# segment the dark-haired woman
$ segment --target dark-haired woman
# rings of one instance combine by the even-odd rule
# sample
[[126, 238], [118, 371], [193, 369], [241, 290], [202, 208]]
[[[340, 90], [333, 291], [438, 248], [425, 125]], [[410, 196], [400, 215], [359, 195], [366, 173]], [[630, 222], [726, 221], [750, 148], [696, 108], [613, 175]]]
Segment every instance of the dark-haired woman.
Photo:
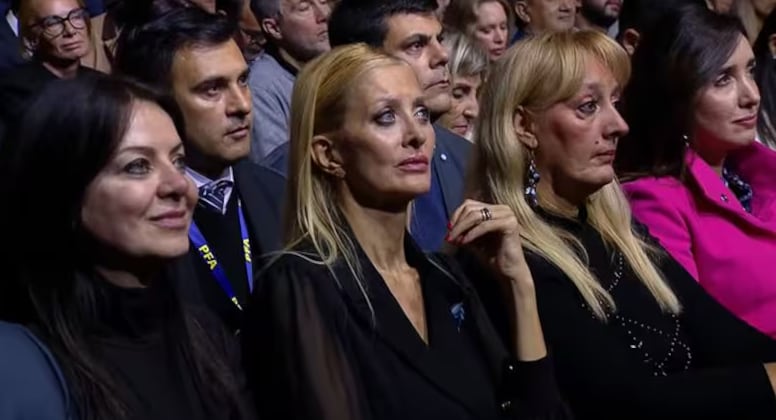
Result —
[[[7, 181], [0, 188], [5, 197], [14, 197], [13, 204], [0, 208], [0, 231], [13, 248], [6, 248], [2, 296], [17, 307], [10, 315], [26, 324], [51, 351], [65, 377], [79, 419], [251, 419], [236, 368], [239, 359], [229, 336], [202, 311], [182, 305], [177, 298], [172, 261], [189, 250], [188, 230], [198, 195], [184, 172], [184, 153], [179, 135], [180, 121], [174, 109], [141, 88], [101, 76], [86, 80], [54, 82], [34, 102], [34, 111], [25, 115], [18, 140], [6, 143], [2, 154], [2, 175]], [[0, 309], [9, 310], [7, 301]]]
[[663, 246], [704, 288], [729, 310], [764, 333], [776, 338], [776, 284], [773, 273], [776, 250], [776, 153], [755, 141], [760, 95], [753, 76], [756, 59], [737, 18], [713, 13], [702, 7], [685, 7], [665, 16], [654, 31], [646, 33], [634, 56], [633, 77], [624, 94], [624, 115], [630, 126], [630, 133], [618, 146], [616, 164], [621, 177], [630, 182], [624, 185], [636, 218], [647, 225]]
[[753, 48], [757, 63], [755, 70], [755, 79], [758, 85], [761, 95], [760, 112], [758, 120], [758, 140], [770, 148], [776, 150], [776, 9], [767, 18]]

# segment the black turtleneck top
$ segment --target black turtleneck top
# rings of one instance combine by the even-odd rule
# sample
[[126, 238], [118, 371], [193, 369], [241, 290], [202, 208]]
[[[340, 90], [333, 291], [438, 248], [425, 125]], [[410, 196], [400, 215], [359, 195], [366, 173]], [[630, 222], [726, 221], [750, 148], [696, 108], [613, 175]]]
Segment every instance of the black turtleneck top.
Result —
[[[726, 310], [712, 298], [666, 253], [658, 260], [658, 266], [683, 305], [679, 316], [663, 312], [651, 294], [635, 275], [619, 251], [605, 243], [600, 233], [588, 222], [583, 208], [576, 221], [539, 212], [546, 221], [566, 231], [579, 240], [586, 252], [590, 268], [614, 299], [617, 309], [609, 312], [607, 322], [595, 317], [572, 282], [562, 271], [540, 256], [526, 251], [526, 259], [534, 279], [541, 321], [547, 344], [554, 361], [561, 392], [568, 401], [575, 416], [582, 419], [719, 419], [773, 418], [776, 414], [776, 400], [762, 363], [776, 360], [776, 342], [747, 325]], [[475, 284], [494, 322], [506, 337], [508, 319], [499, 292], [491, 287], [495, 283], [475, 274], [482, 273], [473, 260], [462, 254], [461, 258], [471, 278], [480, 278]]]
[[[184, 419], [190, 420], [241, 419], [229, 410], [215, 410], [198, 383], [192, 363], [181, 353], [182, 345], [191, 348], [192, 344], [183, 333], [183, 320], [180, 307], [171, 304], [172, 291], [161, 285], [142, 289], [128, 289], [117, 287], [106, 282], [98, 287], [99, 317], [99, 323], [88, 338], [96, 356], [106, 367], [129, 406], [131, 419], [143, 420]], [[231, 336], [226, 335], [218, 321], [209, 320], [206, 312], [192, 311], [187, 307], [188, 314], [195, 318], [219, 353], [211, 356], [222, 358], [237, 376], [239, 372], [236, 367], [240, 364], [239, 349]], [[243, 402], [244, 408], [253, 409], [243, 394], [236, 398]], [[242, 390], [242, 381], [238, 381], [238, 389]]]

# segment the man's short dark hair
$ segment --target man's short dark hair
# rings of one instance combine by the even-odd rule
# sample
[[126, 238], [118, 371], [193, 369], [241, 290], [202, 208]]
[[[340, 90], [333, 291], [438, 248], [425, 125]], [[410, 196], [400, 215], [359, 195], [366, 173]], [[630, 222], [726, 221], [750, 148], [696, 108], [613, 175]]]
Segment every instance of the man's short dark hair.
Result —
[[377, 48], [382, 47], [388, 32], [387, 19], [392, 16], [399, 14], [433, 14], [436, 10], [438, 5], [436, 0], [342, 0], [334, 9], [328, 23], [329, 39], [331, 47], [355, 43], [364, 43]]
[[186, 7], [173, 10], [157, 17], [147, 23], [134, 27], [128, 27], [123, 30], [118, 42], [113, 72], [157, 88], [163, 91], [170, 91], [172, 86], [171, 71], [175, 54], [184, 48], [195, 47], [207, 47], [221, 45], [231, 40], [236, 32], [237, 26], [235, 21], [223, 14], [211, 14], [199, 8], [193, 7]]

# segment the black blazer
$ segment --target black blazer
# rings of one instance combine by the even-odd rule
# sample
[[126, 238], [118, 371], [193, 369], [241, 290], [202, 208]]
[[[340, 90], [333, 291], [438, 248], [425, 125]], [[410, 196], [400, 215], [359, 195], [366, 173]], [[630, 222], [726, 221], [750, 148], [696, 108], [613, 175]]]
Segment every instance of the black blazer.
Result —
[[[420, 339], [381, 277], [360, 248], [357, 253], [362, 288], [342, 260], [330, 268], [310, 261], [315, 259], [309, 246], [303, 245], [294, 253], [286, 253], [269, 266], [260, 277], [246, 314], [246, 324], [242, 332], [246, 369], [262, 418], [281, 419], [364, 420], [476, 419], [483, 420], [502, 418], [539, 419], [566, 418], [566, 412], [557, 391], [549, 359], [526, 363], [513, 363], [489, 322], [476, 293], [450, 260], [440, 255], [424, 255], [407, 233], [405, 247], [408, 262], [420, 273], [430, 342], [428, 346]], [[459, 305], [464, 308], [458, 324], [450, 309]]]
[[[285, 185], [285, 179], [272, 169], [256, 165], [248, 160], [244, 159], [232, 166], [235, 180], [235, 190], [241, 200], [246, 220], [250, 230], [249, 235], [256, 243], [253, 250], [255, 254], [276, 251], [282, 246], [282, 233], [281, 214]], [[195, 265], [205, 265], [197, 249], [191, 246], [188, 254], [179, 259], [177, 268], [180, 281], [178, 288], [184, 299], [195, 304], [203, 304], [218, 314], [227, 326], [234, 331], [240, 327], [242, 314], [218, 287], [213, 287], [216, 281], [211, 275], [199, 275], [206, 270], [196, 270]], [[253, 258], [254, 271], [260, 269], [260, 258]]]

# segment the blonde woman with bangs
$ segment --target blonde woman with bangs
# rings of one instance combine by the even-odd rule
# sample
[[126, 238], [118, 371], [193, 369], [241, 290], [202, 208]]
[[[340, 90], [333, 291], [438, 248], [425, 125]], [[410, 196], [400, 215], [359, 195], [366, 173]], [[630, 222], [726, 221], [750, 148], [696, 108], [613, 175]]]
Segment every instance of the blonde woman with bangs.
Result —
[[[548, 34], [518, 43], [496, 66], [484, 88], [479, 125], [475, 131], [476, 155], [470, 175], [470, 196], [486, 202], [509, 206], [516, 213], [527, 263], [535, 281], [540, 316], [563, 395], [567, 398], [576, 417], [584, 419], [771, 418], [776, 414], [774, 388], [776, 349], [772, 341], [750, 328], [720, 306], [635, 222], [611, 167], [618, 140], [629, 128], [616, 109], [621, 90], [630, 76], [628, 54], [601, 32], [581, 32]], [[492, 283], [482, 280], [475, 284], [497, 326], [510, 324]], [[461, 252], [468, 273], [481, 273], [476, 263]]]
[[468, 280], [448, 257], [424, 254], [406, 230], [410, 201], [429, 190], [430, 180], [429, 162], [435, 139], [422, 89], [411, 67], [402, 61], [377, 52], [360, 43], [335, 49], [310, 63], [298, 76], [292, 97], [289, 183], [287, 201], [286, 248], [259, 276], [243, 330], [246, 363], [262, 418], [281, 419], [367, 420], [476, 419], [567, 419], [557, 389], [539, 325], [532, 278], [525, 264], [514, 214], [507, 206], [468, 201], [456, 211], [450, 223], [449, 240], [464, 245], [478, 244], [486, 237], [492, 246], [491, 258], [514, 309], [516, 342], [509, 350], [499, 340]]

